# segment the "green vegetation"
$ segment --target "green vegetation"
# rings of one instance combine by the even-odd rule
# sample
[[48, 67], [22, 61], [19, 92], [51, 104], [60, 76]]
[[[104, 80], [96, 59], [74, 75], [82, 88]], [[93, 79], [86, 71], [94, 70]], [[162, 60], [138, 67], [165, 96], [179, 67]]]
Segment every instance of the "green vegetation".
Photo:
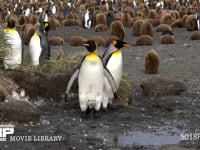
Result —
[[2, 61], [5, 56], [7, 49], [8, 47], [9, 49], [10, 45], [7, 41], [7, 37], [5, 35], [4, 30], [2, 26], [0, 26], [0, 60]]

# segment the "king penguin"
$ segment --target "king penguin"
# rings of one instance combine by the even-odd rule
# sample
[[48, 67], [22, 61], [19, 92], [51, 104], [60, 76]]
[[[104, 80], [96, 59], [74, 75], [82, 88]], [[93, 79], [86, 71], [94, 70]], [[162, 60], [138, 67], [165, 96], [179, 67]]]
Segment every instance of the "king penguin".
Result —
[[85, 15], [84, 14], [84, 18], [83, 27], [88, 29], [92, 28], [93, 22], [93, 12], [91, 8], [88, 8]]
[[115, 82], [112, 76], [109, 71], [105, 68], [104, 67], [101, 58], [95, 52], [97, 46], [96, 42], [92, 40], [89, 40], [85, 42], [81, 45], [86, 46], [86, 47], [89, 53], [84, 57], [78, 66], [77, 69], [69, 80], [66, 91], [66, 96], [68, 95], [72, 85], [76, 78], [78, 78], [78, 89], [79, 101], [82, 117], [84, 117], [85, 118], [88, 112], [88, 111], [92, 110], [93, 112], [93, 117], [95, 117], [97, 112], [100, 110], [101, 105], [103, 97], [104, 80], [104, 76], [107, 79], [110, 85], [113, 90], [113, 93], [116, 93], [117, 90]]
[[[120, 83], [122, 75], [123, 67], [123, 62], [122, 53], [120, 49], [123, 47], [130, 46], [132, 46], [131, 45], [123, 41], [119, 40], [113, 40], [108, 47], [102, 56], [102, 60], [104, 65], [109, 71], [113, 77], [115, 81], [117, 89], [119, 88]], [[105, 79], [104, 92], [104, 97], [102, 103], [103, 109], [107, 109], [108, 104], [111, 104], [112, 102], [113, 96], [111, 88], [108, 82]]]
[[50, 59], [50, 45], [48, 41], [47, 34], [46, 36], [45, 28], [48, 27], [48, 24], [41, 21], [39, 26], [38, 28], [33, 35], [30, 40], [29, 45], [29, 50], [30, 60], [32, 65], [35, 66], [42, 64], [47, 60]]
[[11, 46], [7, 49], [5, 57], [3, 61], [4, 68], [7, 69], [14, 69], [18, 67], [22, 64], [23, 58], [23, 52], [24, 48], [23, 45], [22, 36], [19, 30], [16, 29], [14, 20], [8, 20], [8, 23], [6, 28], [4, 30], [6, 38], [7, 36], [8, 44]]
[[41, 13], [40, 16], [39, 23], [44, 23], [45, 27], [44, 29], [47, 36], [48, 36], [48, 32], [50, 29], [49, 18], [48, 14], [49, 10], [45, 10], [47, 11]]
[[200, 30], [200, 12], [199, 10], [196, 14], [197, 27], [197, 30]]

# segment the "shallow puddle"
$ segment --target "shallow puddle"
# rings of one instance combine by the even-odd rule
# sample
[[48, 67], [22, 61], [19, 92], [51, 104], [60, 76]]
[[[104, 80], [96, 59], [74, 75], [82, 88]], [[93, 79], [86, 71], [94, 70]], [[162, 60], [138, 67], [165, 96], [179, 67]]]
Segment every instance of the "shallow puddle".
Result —
[[140, 146], [145, 147], [159, 147], [163, 145], [165, 145], [178, 144], [181, 140], [180, 135], [172, 135], [165, 133], [155, 133], [133, 132], [129, 132], [126, 134], [120, 135], [118, 138], [118, 146], [122, 147], [126, 147], [128, 148]]

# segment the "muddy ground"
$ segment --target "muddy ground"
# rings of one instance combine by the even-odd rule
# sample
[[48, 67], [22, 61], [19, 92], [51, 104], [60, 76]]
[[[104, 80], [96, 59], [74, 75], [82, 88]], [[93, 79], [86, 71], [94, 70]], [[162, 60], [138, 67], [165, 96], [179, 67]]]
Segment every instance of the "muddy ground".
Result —
[[[187, 134], [200, 134], [200, 71], [200, 58], [199, 41], [193, 41], [189, 40], [190, 33], [183, 28], [172, 29], [175, 36], [175, 44], [167, 45], [160, 45], [159, 40], [161, 33], [154, 32], [154, 42], [153, 46], [136, 46], [123, 48], [124, 64], [124, 72], [128, 73], [129, 77], [133, 83], [132, 94], [129, 106], [125, 107], [119, 106], [105, 113], [101, 113], [100, 117], [96, 119], [80, 119], [80, 109], [77, 103], [76, 97], [64, 104], [58, 103], [51, 103], [47, 105], [44, 99], [38, 99], [39, 107], [42, 114], [40, 123], [24, 123], [20, 124], [15, 122], [15, 136], [54, 136], [58, 135], [62, 136], [62, 140], [58, 142], [39, 142], [33, 141], [9, 142], [0, 142], [0, 149], [15, 150], [66, 150], [70, 149], [85, 150], [89, 149], [100, 150], [118, 150], [137, 149], [141, 150], [168, 149], [173, 150], [200, 149], [200, 137], [196, 139], [188, 139]], [[158, 106], [152, 100], [153, 98], [144, 96], [140, 87], [141, 80], [154, 76], [163, 76], [172, 78], [185, 83], [189, 89], [180, 95], [175, 95], [163, 96], [158, 98], [162, 104]], [[62, 26], [54, 30], [49, 32], [49, 37], [56, 36], [64, 37], [65, 43], [63, 47], [52, 46], [51, 49], [55, 55], [58, 49], [68, 55], [81, 54], [87, 53], [84, 47], [70, 47], [68, 43], [71, 36], [76, 35], [80, 35], [88, 39], [95, 35], [101, 35], [105, 38], [110, 35], [110, 30], [99, 33], [95, 32], [94, 29], [84, 29], [78, 26], [66, 27]], [[155, 75], [144, 74], [144, 53], [150, 49], [154, 49], [159, 53], [161, 61], [159, 74]], [[127, 27], [125, 41], [130, 43], [135, 44], [137, 37], [131, 35], [131, 29]], [[97, 51], [101, 54], [105, 49], [105, 47], [99, 47]], [[51, 88], [59, 88], [59, 84]], [[67, 86], [67, 83], [63, 83], [62, 87]]]

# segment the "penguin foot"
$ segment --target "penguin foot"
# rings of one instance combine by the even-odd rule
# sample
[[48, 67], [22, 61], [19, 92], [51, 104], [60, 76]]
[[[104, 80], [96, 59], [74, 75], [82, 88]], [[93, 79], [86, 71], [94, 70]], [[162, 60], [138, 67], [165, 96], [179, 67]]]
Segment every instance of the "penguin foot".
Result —
[[81, 112], [81, 117], [82, 119], [86, 119], [87, 115], [87, 113], [88, 112], [85, 111]]
[[107, 109], [111, 111], [112, 111], [117, 108], [114, 107], [114, 106], [109, 103], [107, 106]]
[[97, 111], [93, 108], [91, 111], [92, 115], [92, 118], [95, 119], [99, 117], [99, 111]]
[[108, 111], [108, 108], [102, 108], [102, 112], [105, 113], [109, 112]]
[[64, 101], [66, 102], [68, 99], [68, 94], [65, 93], [64, 96]]
[[81, 118], [84, 119], [88, 118], [89, 113], [90, 115], [91, 110], [89, 108], [85, 111], [82, 111], [81, 114]]

